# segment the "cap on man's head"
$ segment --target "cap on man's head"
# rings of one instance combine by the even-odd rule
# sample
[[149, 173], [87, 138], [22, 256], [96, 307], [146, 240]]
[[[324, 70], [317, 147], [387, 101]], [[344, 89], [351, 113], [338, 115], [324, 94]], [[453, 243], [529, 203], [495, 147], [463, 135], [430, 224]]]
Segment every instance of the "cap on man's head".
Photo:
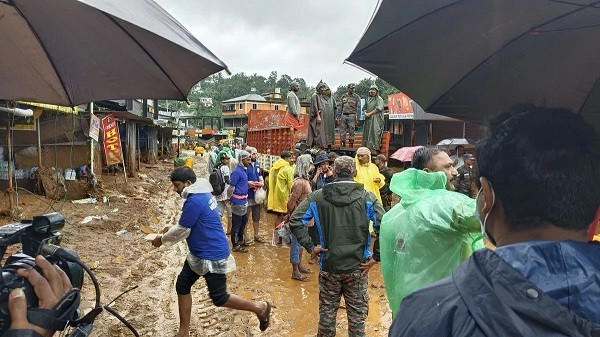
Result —
[[351, 83], [346, 86], [349, 88], [355, 88], [355, 83]]
[[329, 162], [330, 158], [328, 156], [325, 152], [318, 154], [315, 160], [315, 165], [319, 165], [324, 162]]
[[336, 158], [334, 162], [334, 171], [339, 177], [339, 175], [346, 176], [353, 176], [355, 171], [356, 171], [356, 167], [355, 160], [352, 158], [348, 156], [341, 156], [337, 158]]
[[280, 156], [283, 159], [291, 158], [292, 157], [292, 153], [288, 151], [283, 151]]
[[465, 154], [463, 158], [466, 160], [468, 159], [469, 160], [474, 160], [477, 158], [472, 154]]
[[255, 147], [247, 146], [245, 150], [249, 152], [250, 154], [257, 153], [258, 153], [256, 148]]
[[238, 157], [240, 161], [246, 158], [249, 158], [250, 157], [250, 153], [244, 150], [243, 150], [239, 152]]
[[339, 157], [340, 156], [336, 153], [332, 151], [333, 152], [329, 152], [328, 155], [330, 161], [334, 161], [335, 159]]
[[380, 161], [385, 162], [387, 161], [387, 158], [384, 156], [386, 155], [380, 154], [378, 155], [377, 155], [375, 159]]

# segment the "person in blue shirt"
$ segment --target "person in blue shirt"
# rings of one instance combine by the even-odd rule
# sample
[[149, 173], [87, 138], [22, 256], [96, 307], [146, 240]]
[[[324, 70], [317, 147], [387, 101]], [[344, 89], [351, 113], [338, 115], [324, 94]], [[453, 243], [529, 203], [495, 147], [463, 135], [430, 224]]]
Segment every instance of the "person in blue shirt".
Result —
[[260, 330], [264, 332], [269, 326], [271, 306], [269, 302], [260, 302], [247, 300], [237, 295], [228, 293], [226, 285], [226, 273], [235, 269], [235, 261], [230, 254], [228, 242], [224, 231], [216, 201], [212, 193], [212, 188], [208, 180], [204, 178], [196, 179], [195, 173], [189, 167], [180, 167], [173, 171], [170, 176], [174, 191], [185, 199], [179, 224], [163, 228], [163, 235], [159, 235], [151, 242], [155, 247], [170, 246], [182, 240], [186, 239], [190, 251], [176, 282], [180, 319], [180, 325], [177, 337], [189, 336], [192, 300], [191, 293], [191, 287], [200, 277], [204, 277], [207, 285], [210, 297], [214, 305], [240, 310], [250, 311], [256, 314], [260, 323]]
[[[254, 242], [261, 243], [267, 242], [259, 236], [259, 226], [262, 203], [257, 203], [255, 200], [255, 194], [256, 190], [263, 186], [264, 182], [262, 175], [262, 169], [257, 161], [258, 155], [257, 149], [253, 147], [246, 147], [247, 152], [250, 153], [250, 157], [251, 161], [246, 170], [248, 181], [249, 190], [248, 193], [248, 210], [252, 217], [254, 236]], [[246, 239], [247, 235], [245, 235]]]
[[250, 154], [246, 151], [240, 151], [239, 156], [239, 163], [232, 172], [230, 178], [230, 185], [228, 189], [228, 196], [231, 202], [232, 214], [232, 220], [231, 241], [234, 252], [239, 252], [246, 253], [249, 251], [242, 244], [246, 245], [244, 239], [244, 230], [248, 220], [248, 178], [246, 168], [250, 163]]

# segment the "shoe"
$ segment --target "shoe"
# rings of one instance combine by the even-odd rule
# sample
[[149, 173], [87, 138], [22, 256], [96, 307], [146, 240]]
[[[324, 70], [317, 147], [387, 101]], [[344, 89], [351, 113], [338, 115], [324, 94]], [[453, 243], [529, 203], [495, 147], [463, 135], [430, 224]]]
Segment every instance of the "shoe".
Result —
[[253, 242], [254, 241], [244, 241], [241, 245], [241, 246], [246, 247], [252, 246]]
[[236, 245], [238, 246], [234, 246], [233, 251], [236, 252], [244, 253], [248, 253], [248, 249], [244, 247], [240, 246], [242, 245]]
[[266, 243], [267, 241], [260, 237], [254, 237], [254, 242], [261, 243]]

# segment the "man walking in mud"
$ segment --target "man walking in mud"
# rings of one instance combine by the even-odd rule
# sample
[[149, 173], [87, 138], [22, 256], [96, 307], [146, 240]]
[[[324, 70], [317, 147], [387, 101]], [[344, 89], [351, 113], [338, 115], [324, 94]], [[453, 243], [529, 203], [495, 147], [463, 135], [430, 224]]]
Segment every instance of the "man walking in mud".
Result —
[[238, 310], [250, 311], [256, 314], [260, 323], [260, 330], [264, 332], [269, 326], [271, 306], [269, 302], [260, 302], [247, 300], [237, 295], [228, 293], [226, 285], [226, 273], [233, 271], [235, 267], [234, 258], [230, 255], [229, 246], [221, 222], [216, 200], [212, 194], [212, 187], [207, 179], [201, 178], [197, 180], [194, 172], [189, 167], [180, 167], [173, 171], [170, 176], [174, 191], [185, 199], [181, 216], [178, 225], [169, 226], [162, 230], [164, 234], [156, 237], [152, 242], [155, 247], [170, 246], [182, 240], [186, 239], [190, 251], [176, 282], [176, 288], [178, 299], [180, 322], [179, 330], [177, 337], [189, 337], [192, 301], [191, 292], [191, 287], [200, 277], [204, 277], [213, 304]]
[[[356, 171], [354, 159], [347, 156], [341, 156], [334, 161], [335, 181], [312, 193], [297, 207], [291, 216], [289, 225], [292, 232], [304, 248], [313, 255], [320, 257], [319, 292], [319, 316], [318, 337], [336, 336], [336, 317], [342, 294], [345, 300], [348, 319], [348, 331], [350, 337], [365, 336], [365, 321], [368, 314], [368, 271], [379, 258], [379, 245], [375, 243], [374, 252], [370, 252], [371, 238], [368, 224], [373, 221], [374, 232], [379, 233], [379, 224], [384, 212], [382, 205], [374, 195], [364, 189], [362, 185], [352, 181]], [[313, 219], [318, 230], [321, 244], [315, 247], [308, 233], [307, 224]]]

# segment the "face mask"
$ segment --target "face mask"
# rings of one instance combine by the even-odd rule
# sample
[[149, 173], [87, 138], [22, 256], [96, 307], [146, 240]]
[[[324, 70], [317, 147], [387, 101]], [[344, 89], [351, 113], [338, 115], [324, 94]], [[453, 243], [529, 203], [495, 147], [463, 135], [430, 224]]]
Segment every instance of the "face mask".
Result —
[[[496, 241], [495, 240], [486, 230], [486, 223], [489, 216], [495, 204], [495, 193], [490, 182], [487, 182], [490, 184], [490, 188], [492, 188], [492, 205], [489, 212], [487, 213], [482, 222], [481, 215], [477, 206], [475, 212], [481, 224], [481, 230], [483, 235], [494, 245], [496, 245]], [[482, 191], [482, 187], [478, 192], [477, 199], [478, 199]]]

